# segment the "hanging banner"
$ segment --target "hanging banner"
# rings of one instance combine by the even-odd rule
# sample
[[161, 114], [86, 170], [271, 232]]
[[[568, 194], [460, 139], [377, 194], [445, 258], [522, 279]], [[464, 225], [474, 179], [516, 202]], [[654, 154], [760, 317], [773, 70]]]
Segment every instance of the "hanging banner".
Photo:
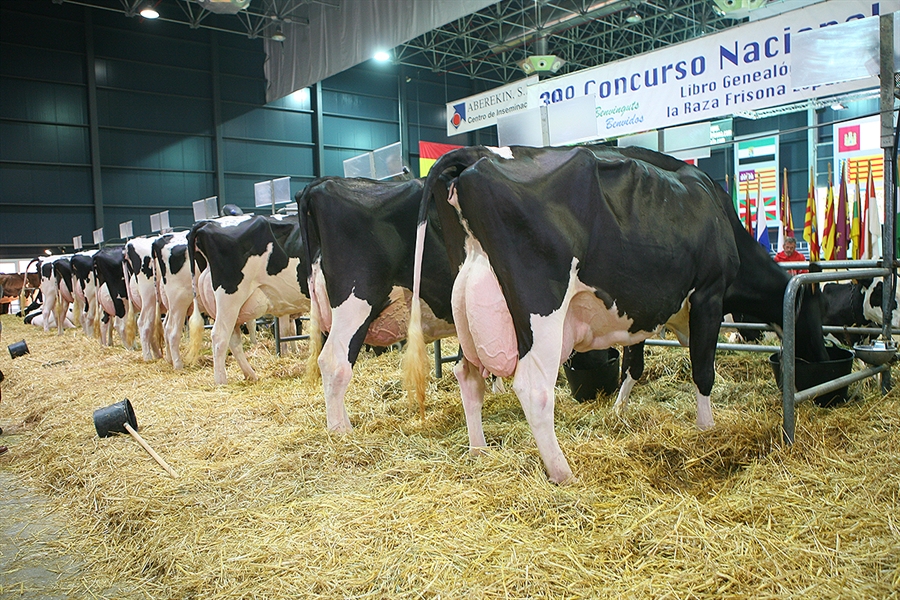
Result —
[[539, 77], [535, 75], [509, 85], [451, 102], [446, 104], [447, 122], [447, 133], [448, 137], [490, 126], [496, 125], [498, 116], [503, 116], [526, 110], [529, 106], [528, 86], [537, 83]]
[[762, 197], [766, 213], [766, 218], [770, 226], [780, 226], [779, 193], [778, 158], [778, 135], [735, 142], [735, 179], [738, 183], [738, 187], [735, 207], [742, 223], [755, 222], [756, 208]]
[[555, 104], [588, 95], [596, 96], [599, 139], [604, 139], [802, 101], [806, 99], [878, 87], [878, 77], [865, 77], [854, 81], [795, 89], [791, 80], [791, 34], [893, 12], [900, 10], [900, 0], [830, 0], [631, 58], [539, 82], [528, 87], [528, 105], [532, 107]]

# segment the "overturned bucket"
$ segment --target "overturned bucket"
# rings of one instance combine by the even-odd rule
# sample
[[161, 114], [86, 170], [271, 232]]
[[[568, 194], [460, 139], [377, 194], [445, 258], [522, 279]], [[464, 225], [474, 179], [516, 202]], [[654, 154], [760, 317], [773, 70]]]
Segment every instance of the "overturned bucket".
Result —
[[122, 401], [109, 406], [95, 410], [93, 414], [94, 423], [99, 437], [108, 437], [115, 433], [121, 433], [125, 434], [129, 433], [125, 426], [127, 422], [135, 431], [138, 427], [133, 407], [127, 398]]
[[8, 348], [11, 358], [15, 358], [30, 353], [25, 340], [23, 340], [9, 345]]
[[619, 352], [614, 348], [599, 350], [593, 350], [583, 353], [577, 353], [570, 357], [563, 365], [565, 374], [574, 398], [579, 401], [593, 400], [601, 390], [608, 395], [614, 393], [618, 387], [619, 369]]

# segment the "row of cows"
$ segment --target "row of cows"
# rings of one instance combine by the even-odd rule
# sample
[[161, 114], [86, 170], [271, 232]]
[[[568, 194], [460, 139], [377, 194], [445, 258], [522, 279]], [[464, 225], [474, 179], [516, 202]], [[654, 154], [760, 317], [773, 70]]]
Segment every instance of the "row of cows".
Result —
[[[729, 196], [701, 170], [665, 155], [637, 148], [586, 147], [559, 149], [469, 147], [449, 152], [437, 162], [426, 180], [388, 182], [330, 177], [317, 179], [297, 195], [297, 216], [229, 216], [199, 222], [188, 232], [131, 240], [126, 246], [42, 260], [41, 289], [45, 302], [45, 330], [55, 305], [59, 327], [66, 303], [73, 302], [85, 333], [96, 329], [107, 344], [111, 322], [127, 345], [132, 344], [127, 324], [135, 319], [145, 361], [165, 356], [176, 369], [184, 365], [179, 346], [186, 318], [190, 315], [189, 359], [198, 353], [204, 312], [215, 320], [211, 333], [215, 383], [226, 383], [225, 358], [229, 347], [247, 379], [257, 378], [242, 349], [239, 325], [268, 313], [280, 318], [309, 312], [312, 329], [309, 374], [321, 372], [329, 430], [346, 432], [352, 429], [343, 399], [362, 345], [387, 346], [408, 339], [404, 368], [408, 390], [424, 407], [425, 342], [456, 335], [464, 355], [456, 368], [473, 453], [486, 446], [480, 418], [488, 376], [511, 377], [550, 479], [560, 483], [573, 477], [553, 427], [554, 387], [560, 365], [573, 353], [623, 345], [623, 382], [615, 406], [622, 411], [643, 367], [643, 341], [669, 328], [689, 350], [696, 389], [698, 428], [713, 427], [710, 399], [714, 376], [714, 355], [720, 325], [725, 313], [743, 313], [780, 328], [783, 296], [789, 277], [741, 226]], [[797, 356], [812, 362], [827, 360], [822, 330], [821, 294], [806, 292], [799, 305]]]

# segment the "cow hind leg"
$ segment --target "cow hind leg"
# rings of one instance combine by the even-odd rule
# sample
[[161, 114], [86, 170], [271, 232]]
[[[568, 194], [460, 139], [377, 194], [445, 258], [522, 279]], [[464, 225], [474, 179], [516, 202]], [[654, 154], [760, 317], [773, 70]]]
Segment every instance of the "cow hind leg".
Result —
[[152, 307], [148, 307], [145, 302], [145, 307], [140, 313], [137, 324], [140, 336], [142, 351], [142, 357], [144, 361], [151, 361], [162, 356], [160, 349], [153, 335], [153, 331], [155, 315], [155, 311]]
[[614, 410], [617, 415], [623, 415], [627, 407], [628, 399], [633, 388], [637, 381], [642, 375], [644, 367], [644, 342], [623, 348], [622, 357], [622, 382], [614, 406]]
[[345, 404], [345, 395], [352, 376], [352, 366], [358, 355], [372, 316], [372, 307], [362, 299], [351, 296], [339, 306], [333, 309], [332, 318], [332, 327], [318, 357], [317, 362], [322, 378], [326, 407], [327, 426], [329, 430], [342, 433], [350, 432], [352, 428]]
[[573, 474], [560, 448], [554, 427], [554, 408], [555, 404], [554, 389], [557, 370], [544, 368], [533, 358], [533, 350], [520, 361], [514, 378], [513, 387], [520, 400], [524, 412], [533, 434], [547, 474], [551, 482], [559, 484], [573, 480]]
[[459, 384], [462, 401], [465, 414], [469, 438], [469, 450], [471, 455], [477, 455], [487, 446], [483, 430], [482, 415], [482, 409], [484, 401], [485, 387], [485, 381], [481, 376], [478, 368], [466, 359], [464, 357], [454, 368], [454, 373]]
[[[244, 375], [246, 380], [251, 381], [257, 381], [258, 377], [247, 359], [243, 349], [240, 325], [235, 327], [230, 338], [230, 348], [234, 356]], [[224, 359], [223, 361], [223, 369], [224, 367]]]
[[180, 342], [183, 332], [186, 315], [186, 311], [180, 306], [172, 308], [166, 315], [164, 322], [164, 331], [169, 360], [175, 370], [183, 368], [184, 364], [180, 351]]

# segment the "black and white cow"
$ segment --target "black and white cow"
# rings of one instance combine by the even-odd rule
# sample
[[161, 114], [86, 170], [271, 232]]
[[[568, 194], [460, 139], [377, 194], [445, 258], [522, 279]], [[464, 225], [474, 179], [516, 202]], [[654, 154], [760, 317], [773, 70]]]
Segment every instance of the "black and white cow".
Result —
[[[58, 287], [57, 302], [55, 309], [58, 330], [61, 332], [64, 325], [66, 316], [75, 301], [71, 262], [71, 255], [66, 255], [53, 262], [53, 274]], [[80, 315], [72, 315], [77, 326]]]
[[[311, 341], [319, 341], [318, 329], [329, 333], [321, 351], [311, 343], [311, 363], [306, 372], [313, 372], [315, 358], [322, 374], [329, 430], [348, 432], [352, 427], [345, 408], [344, 397], [352, 375], [352, 370], [363, 344], [386, 348], [407, 336], [415, 250], [415, 229], [424, 181], [383, 182], [359, 178], [326, 177], [315, 180], [296, 195], [302, 238], [306, 245], [307, 284], [310, 291]], [[427, 342], [455, 335], [450, 304], [453, 280], [447, 255], [440, 240], [436, 219], [432, 219], [423, 254], [421, 297], [426, 303], [422, 325]]]
[[95, 329], [99, 334], [101, 344], [107, 346], [111, 344], [110, 323], [119, 334], [120, 339], [125, 347], [130, 350], [133, 346], [133, 339], [126, 335], [126, 322], [128, 297], [124, 269], [124, 246], [110, 246], [97, 251], [93, 258], [93, 266], [97, 289], [96, 294], [98, 309], [98, 316], [95, 321]]
[[75, 297], [75, 313], [76, 323], [80, 324], [85, 335], [92, 336], [94, 320], [97, 314], [96, 287], [96, 282], [93, 271], [93, 257], [97, 250], [77, 252], [71, 259], [73, 293]]
[[[40, 290], [43, 300], [39, 322], [45, 332], [49, 332], [51, 325], [57, 327], [58, 334], [62, 335], [66, 320], [66, 316], [71, 300], [71, 267], [69, 263], [70, 255], [50, 255], [37, 259], [40, 276]], [[68, 274], [68, 287], [61, 283]], [[60, 268], [56, 268], [57, 261], [61, 263]], [[65, 293], [61, 293], [61, 285], [65, 289]], [[32, 320], [33, 325], [38, 321]]]
[[[881, 326], [883, 322], [883, 279], [864, 278], [847, 282], [829, 282], [822, 285], [823, 324], [844, 327], [872, 327]], [[900, 291], [895, 289], [895, 296], [892, 308], [891, 323], [892, 331], [897, 332], [900, 325], [900, 313], [897, 309], [899, 299], [896, 294]], [[843, 333], [836, 335], [838, 341], [851, 346], [863, 337], [855, 334]]]
[[161, 235], [153, 241], [152, 250], [157, 281], [158, 299], [164, 308], [165, 316], [163, 324], [167, 360], [172, 364], [174, 369], [182, 369], [184, 364], [180, 350], [180, 343], [186, 319], [192, 310], [193, 296], [191, 273], [188, 263], [187, 246], [188, 231], [183, 231]]
[[[424, 237], [424, 210], [434, 197], [453, 266], [459, 269], [453, 288], [453, 315], [465, 359], [454, 369], [461, 386], [479, 386], [474, 401], [463, 400], [472, 451], [486, 446], [481, 419], [485, 375], [511, 376], [551, 482], [565, 482], [573, 474], [558, 444], [553, 425], [554, 387], [560, 364], [573, 352], [639, 344], [665, 327], [674, 331], [682, 344], [689, 347], [697, 401], [697, 426], [704, 430], [714, 425], [710, 403], [716, 343], [724, 312], [751, 312], [767, 322], [780, 323], [784, 290], [790, 279], [741, 226], [729, 196], [702, 171], [668, 156], [640, 149], [586, 148], [506, 151], [505, 158], [484, 147], [453, 150], [435, 164], [425, 184], [418, 235]], [[815, 302], [803, 301], [798, 324], [797, 355], [819, 362], [827, 357]], [[424, 363], [424, 345], [410, 348]], [[457, 239], [465, 238], [465, 253], [459, 253]], [[449, 191], [443, 180], [455, 177], [455, 185]]]
[[162, 330], [157, 293], [157, 286], [153, 265], [152, 246], [157, 236], [133, 238], [126, 243], [125, 250], [124, 264], [129, 302], [127, 321], [128, 326], [133, 323], [134, 311], [138, 313], [136, 325], [142, 349], [142, 356], [144, 361], [162, 358]]
[[[308, 292], [304, 285], [306, 270], [298, 253], [302, 248], [297, 217], [284, 215], [256, 216], [244, 215], [197, 222], [188, 234], [188, 254], [197, 298], [215, 320], [211, 333], [215, 384], [226, 384], [225, 360], [229, 347], [247, 379], [255, 381], [257, 377], [245, 356], [241, 344], [240, 325], [266, 314], [280, 317], [309, 312]], [[190, 325], [192, 355], [196, 355], [201, 336], [202, 328], [199, 306], [196, 302]]]

